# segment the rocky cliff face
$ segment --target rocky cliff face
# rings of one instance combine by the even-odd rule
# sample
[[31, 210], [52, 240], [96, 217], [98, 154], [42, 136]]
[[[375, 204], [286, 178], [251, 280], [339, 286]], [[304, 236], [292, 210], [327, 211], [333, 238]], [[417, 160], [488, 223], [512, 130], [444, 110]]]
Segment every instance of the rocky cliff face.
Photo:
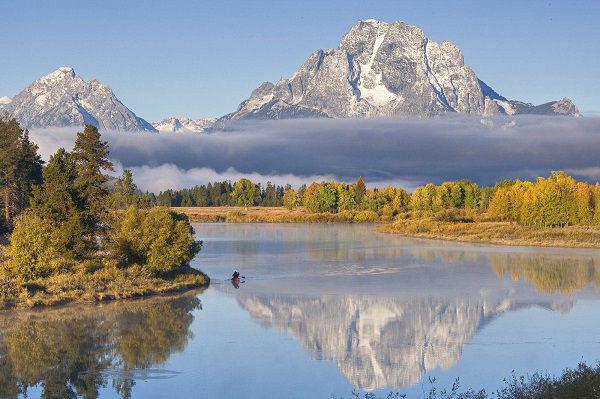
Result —
[[153, 126], [135, 114], [119, 101], [110, 88], [102, 84], [98, 80], [84, 81], [71, 67], [62, 67], [49, 74], [36, 80], [7, 103], [3, 108], [13, 116], [26, 128], [36, 128], [78, 126], [86, 124], [91, 124], [103, 129], [130, 131], [142, 130], [151, 131], [156, 131]]
[[281, 119], [309, 117], [328, 117], [335, 118], [408, 115], [415, 116], [431, 116], [451, 112], [488, 115], [501, 114], [524, 114], [579, 115], [578, 110], [569, 99], [565, 99], [538, 106], [521, 102], [508, 100], [479, 79], [470, 67], [465, 64], [461, 50], [455, 45], [447, 41], [439, 44], [427, 38], [421, 29], [403, 22], [387, 23], [375, 20], [366, 20], [355, 24], [342, 39], [337, 49], [318, 50], [311, 54], [299, 70], [290, 77], [274, 84], [267, 82], [252, 92], [250, 98], [241, 103], [236, 111], [219, 119], [214, 126], [222, 127], [229, 121], [252, 119]]
[[191, 119], [182, 117], [171, 117], [152, 124], [154, 128], [160, 132], [183, 132], [202, 133], [216, 121], [216, 118]]

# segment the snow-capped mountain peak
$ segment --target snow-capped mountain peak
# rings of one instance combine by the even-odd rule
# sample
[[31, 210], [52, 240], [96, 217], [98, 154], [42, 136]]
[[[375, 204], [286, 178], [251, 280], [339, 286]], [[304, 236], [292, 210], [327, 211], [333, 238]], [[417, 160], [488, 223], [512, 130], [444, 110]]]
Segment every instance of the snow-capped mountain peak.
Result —
[[465, 64], [463, 55], [459, 47], [448, 41], [437, 43], [429, 39], [420, 28], [401, 21], [389, 23], [368, 18], [353, 25], [342, 38], [337, 49], [319, 50], [312, 53], [300, 68], [288, 79], [283, 79], [276, 83], [265, 82], [252, 92], [249, 98], [241, 103], [236, 111], [221, 118], [213, 125], [217, 129], [231, 121], [251, 119], [284, 119], [304, 117], [328, 117], [335, 118], [406, 115], [419, 116], [430, 116], [453, 112], [485, 115], [530, 113], [556, 115], [579, 115], [578, 110], [569, 99], [537, 106], [507, 99], [500, 95], [479, 79], [472, 69]]
[[59, 67], [59, 68], [45, 76], [41, 77], [36, 81], [46, 83], [57, 82], [64, 79], [71, 79], [76, 77], [75, 70], [71, 67]]
[[202, 133], [215, 122], [216, 118], [211, 118], [193, 119], [182, 117], [171, 117], [157, 122], [153, 123], [153, 127], [160, 132], [183, 132]]
[[80, 126], [86, 124], [91, 124], [104, 129], [130, 131], [141, 130], [156, 131], [150, 124], [127, 108], [114, 94], [110, 88], [96, 80], [86, 81], [76, 74], [72, 67], [60, 67], [54, 71], [36, 80], [18, 94], [9, 102], [3, 108], [18, 120], [24, 128], [34, 128]]

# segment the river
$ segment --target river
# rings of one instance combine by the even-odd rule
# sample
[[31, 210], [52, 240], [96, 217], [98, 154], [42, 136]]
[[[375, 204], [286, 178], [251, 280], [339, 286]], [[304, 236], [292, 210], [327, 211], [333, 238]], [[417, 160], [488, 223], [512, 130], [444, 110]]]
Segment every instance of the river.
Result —
[[[352, 392], [371, 392], [383, 396], [393, 390], [418, 398], [434, 380], [437, 388], [447, 388], [459, 377], [461, 386], [493, 391], [514, 371], [518, 375], [539, 371], [555, 374], [584, 360], [593, 363], [600, 359], [600, 297], [595, 284], [600, 283], [600, 250], [510, 247], [413, 239], [376, 232], [372, 225], [314, 224], [194, 224], [198, 238], [204, 240], [203, 248], [192, 264], [212, 277], [209, 290], [174, 297], [52, 309], [30, 312], [7, 312], [0, 315], [0, 397], [90, 397], [113, 398], [312, 398], [351, 397]], [[235, 288], [228, 278], [235, 269], [246, 278]]]

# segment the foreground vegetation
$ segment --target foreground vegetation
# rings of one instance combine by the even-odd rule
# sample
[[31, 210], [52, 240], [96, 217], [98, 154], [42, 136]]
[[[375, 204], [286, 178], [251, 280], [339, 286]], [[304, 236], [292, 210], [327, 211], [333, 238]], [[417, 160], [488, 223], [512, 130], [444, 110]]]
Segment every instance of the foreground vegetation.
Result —
[[4, 168], [0, 172], [0, 188], [4, 210], [0, 226], [7, 233], [9, 244], [0, 251], [0, 306], [26, 306], [49, 305], [74, 301], [92, 301], [122, 298], [169, 292], [209, 284], [206, 276], [189, 268], [188, 264], [201, 248], [201, 242], [195, 242], [193, 229], [185, 216], [160, 207], [147, 208], [145, 196], [139, 195], [128, 170], [116, 181], [111, 193], [105, 172], [112, 170], [107, 143], [102, 141], [97, 128], [89, 125], [78, 134], [73, 152], [60, 149], [51, 157], [47, 165], [43, 166], [35, 145], [29, 142], [27, 134], [13, 119], [1, 119], [0, 124], [0, 161]]
[[[495, 392], [489, 394], [484, 390], [476, 391], [472, 389], [461, 391], [459, 383], [457, 380], [450, 389], [438, 390], [435, 385], [435, 380], [429, 380], [430, 386], [419, 398], [426, 399], [597, 399], [600, 395], [600, 364], [590, 366], [582, 362], [574, 369], [566, 369], [561, 375], [556, 377], [547, 374], [537, 373], [527, 376], [512, 376], [503, 380], [503, 386]], [[353, 392], [349, 398], [356, 399], [408, 399], [408, 396], [399, 392], [393, 392], [383, 397], [372, 393], [361, 394]], [[343, 399], [333, 396], [332, 399]]]

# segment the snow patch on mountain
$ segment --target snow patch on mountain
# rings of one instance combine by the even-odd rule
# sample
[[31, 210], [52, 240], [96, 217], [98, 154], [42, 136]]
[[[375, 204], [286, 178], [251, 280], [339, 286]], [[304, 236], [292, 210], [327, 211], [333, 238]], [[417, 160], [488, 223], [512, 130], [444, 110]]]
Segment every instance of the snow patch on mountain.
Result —
[[361, 79], [358, 85], [361, 98], [365, 99], [371, 104], [377, 106], [382, 106], [395, 99], [397, 95], [389, 91], [382, 81], [382, 74], [374, 71], [372, 67], [378, 51], [385, 38], [385, 33], [384, 33], [377, 36], [370, 59], [366, 64], [361, 64]]

